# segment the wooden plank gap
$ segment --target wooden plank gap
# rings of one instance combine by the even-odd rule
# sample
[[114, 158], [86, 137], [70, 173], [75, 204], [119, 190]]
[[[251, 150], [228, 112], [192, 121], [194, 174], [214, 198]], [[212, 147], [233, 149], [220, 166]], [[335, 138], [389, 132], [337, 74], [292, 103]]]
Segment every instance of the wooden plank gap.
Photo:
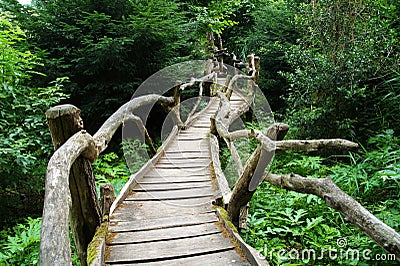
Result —
[[206, 236], [217, 235], [221, 233], [220, 231], [216, 231], [218, 232], [201, 233], [196, 235], [188, 236], [172, 237], [167, 239], [149, 240], [143, 239], [136, 241], [127, 242], [121, 243], [107, 243], [108, 246], [119, 246], [129, 244], [140, 244], [145, 243], [162, 242], [166, 242], [172, 240], [186, 239], [193, 238], [201, 236]]
[[198, 256], [211, 254], [224, 252], [233, 250], [235, 248], [231, 247], [225, 247], [227, 248], [222, 248], [214, 250], [209, 251], [192, 253], [192, 254], [173, 256], [148, 259], [144, 259], [134, 260], [135, 259], [130, 260], [110, 261], [106, 261], [106, 264], [113, 265], [127, 263], [132, 263], [136, 264], [143, 263], [147, 263], [163, 261], [167, 262], [167, 261], [175, 259], [180, 259], [185, 258], [196, 257]]

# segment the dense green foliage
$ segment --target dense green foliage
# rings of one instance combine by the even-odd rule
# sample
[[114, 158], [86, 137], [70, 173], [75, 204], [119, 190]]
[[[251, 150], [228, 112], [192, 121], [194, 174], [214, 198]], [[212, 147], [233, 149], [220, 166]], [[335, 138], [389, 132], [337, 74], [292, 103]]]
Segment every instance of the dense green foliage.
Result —
[[41, 63], [40, 59], [28, 49], [24, 33], [17, 24], [4, 13], [0, 18], [0, 59], [0, 79], [1, 83], [0, 100], [0, 196], [2, 204], [0, 212], [3, 222], [8, 222], [22, 214], [30, 213], [35, 214], [41, 209], [44, 183], [44, 173], [48, 157], [52, 149], [50, 136], [47, 127], [44, 112], [51, 106], [64, 97], [61, 91], [61, 79], [55, 81], [50, 87], [32, 87], [30, 81], [34, 75], [42, 75], [33, 69]]
[[184, 13], [178, 4], [173, 1], [130, 1], [126, 0], [116, 1], [94, 1], [71, 0], [67, 1], [51, 0], [36, 0], [33, 8], [26, 8], [25, 12], [17, 15], [28, 34], [30, 43], [37, 49], [43, 52], [46, 58], [44, 71], [50, 79], [61, 76], [68, 76], [71, 82], [65, 87], [65, 91], [71, 94], [69, 101], [81, 108], [83, 117], [86, 122], [86, 127], [91, 131], [97, 130], [98, 126], [123, 103], [129, 100], [135, 90], [146, 78], [160, 69], [173, 63], [190, 54], [190, 45], [187, 41], [192, 34], [185, 34], [187, 28]]
[[0, 265], [37, 265], [38, 263], [39, 248], [40, 238], [40, 234], [41, 218], [33, 219], [29, 217], [26, 221], [26, 224], [19, 224], [10, 230], [1, 232], [1, 239], [8, 239], [0, 242], [0, 246], [2, 251], [0, 253]]
[[[41, 218], [32, 219], [29, 216], [24, 223], [18, 224], [12, 228], [7, 229], [0, 232], [0, 265], [16, 265], [21, 266], [38, 265], [39, 259], [40, 232], [42, 220]], [[71, 241], [72, 245], [71, 248], [73, 253], [72, 256], [72, 262], [74, 266], [79, 266], [80, 264], [73, 241]]]
[[336, 0], [334, 1], [319, 1], [312, 5], [301, 5], [300, 10], [294, 22], [301, 35], [299, 42], [292, 46], [286, 52], [286, 59], [294, 71], [284, 73], [291, 86], [288, 102], [293, 126], [297, 126], [299, 134], [303, 137], [354, 137], [364, 139], [386, 127], [393, 128], [398, 125], [399, 113], [390, 110], [398, 109], [397, 101], [386, 98], [399, 94], [399, 88], [388, 88], [383, 82], [393, 76], [393, 71], [398, 71], [399, 65], [399, 30], [397, 26], [399, 22], [399, 11], [394, 4], [399, 2], [381, 1], [361, 1], [357, 3], [347, 0]]

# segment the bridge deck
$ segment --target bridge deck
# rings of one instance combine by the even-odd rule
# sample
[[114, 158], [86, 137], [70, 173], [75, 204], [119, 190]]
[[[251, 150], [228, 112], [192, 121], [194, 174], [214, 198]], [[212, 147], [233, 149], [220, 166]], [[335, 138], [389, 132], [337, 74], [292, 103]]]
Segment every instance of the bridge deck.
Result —
[[[212, 202], [218, 193], [216, 186], [212, 180], [210, 167], [211, 163], [209, 146], [207, 137], [210, 126], [210, 116], [214, 114], [219, 106], [216, 100], [203, 113], [188, 129], [180, 131], [167, 148], [165, 152], [152, 169], [145, 174], [133, 191], [114, 212], [110, 219], [109, 233], [107, 238], [106, 257], [106, 264], [125, 265], [141, 263], [145, 265], [249, 265], [240, 251], [231, 241], [222, 223], [217, 218]], [[236, 94], [232, 96], [232, 108], [237, 107], [242, 103]]]

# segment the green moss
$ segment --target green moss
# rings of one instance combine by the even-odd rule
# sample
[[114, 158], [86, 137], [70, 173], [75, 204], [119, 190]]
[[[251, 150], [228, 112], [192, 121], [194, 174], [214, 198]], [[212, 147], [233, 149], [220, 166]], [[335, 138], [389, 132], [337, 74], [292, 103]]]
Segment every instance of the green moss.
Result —
[[95, 235], [92, 241], [89, 243], [87, 251], [87, 264], [89, 265], [95, 260], [98, 255], [100, 247], [100, 246], [105, 240], [108, 230], [107, 222], [103, 222], [100, 226], [96, 231]]
[[236, 227], [231, 221], [229, 217], [229, 215], [228, 213], [224, 208], [220, 207], [215, 207], [218, 209], [222, 219], [224, 221], [225, 225], [229, 226], [235, 233], [238, 233], [238, 231]]

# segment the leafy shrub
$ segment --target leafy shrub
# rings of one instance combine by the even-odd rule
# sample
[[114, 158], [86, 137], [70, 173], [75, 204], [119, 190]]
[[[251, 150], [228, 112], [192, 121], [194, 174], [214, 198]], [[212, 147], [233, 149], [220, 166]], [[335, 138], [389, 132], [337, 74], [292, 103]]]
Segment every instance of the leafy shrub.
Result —
[[397, 46], [398, 26], [398, 11], [392, 1], [367, 1], [361, 4], [346, 0], [322, 0], [315, 4], [303, 4], [299, 6], [294, 22], [301, 35], [299, 41], [286, 50], [286, 59], [293, 71], [282, 71], [291, 86], [290, 95], [286, 99], [287, 105], [290, 109], [291, 124], [298, 128], [297, 134], [302, 138], [315, 137], [319, 138], [334, 137], [357, 138], [363, 141], [380, 131], [383, 126], [398, 126], [399, 114], [397, 101], [393, 99], [399, 94], [399, 87], [394, 84], [390, 86], [383, 85], [386, 77], [392, 76], [393, 70], [398, 72], [399, 52]]
[[[12, 228], [6, 229], [0, 232], [0, 265], [15, 265], [17, 266], [38, 265], [39, 263], [40, 233], [41, 229], [42, 218], [35, 218], [35, 219], [28, 217], [23, 224], [18, 224]], [[70, 238], [72, 254], [72, 264], [75, 266], [79, 266], [80, 262], [76, 250], [75, 246], [72, 240], [72, 234]]]
[[1, 249], [0, 254], [0, 265], [37, 265], [39, 260], [38, 258], [39, 254], [40, 233], [41, 223], [41, 218], [31, 219], [33, 218], [27, 218], [25, 224], [19, 224], [14, 227], [10, 230], [2, 231], [1, 234], [1, 240], [0, 245]]
[[113, 184], [116, 196], [128, 180], [131, 174], [137, 172], [147, 161], [147, 145], [141, 144], [139, 140], [124, 140], [122, 145], [124, 153], [124, 156], [120, 156], [116, 153], [113, 152], [100, 155], [98, 159], [93, 164], [94, 173], [96, 180], [96, 185], [98, 192], [101, 185], [109, 183]]

